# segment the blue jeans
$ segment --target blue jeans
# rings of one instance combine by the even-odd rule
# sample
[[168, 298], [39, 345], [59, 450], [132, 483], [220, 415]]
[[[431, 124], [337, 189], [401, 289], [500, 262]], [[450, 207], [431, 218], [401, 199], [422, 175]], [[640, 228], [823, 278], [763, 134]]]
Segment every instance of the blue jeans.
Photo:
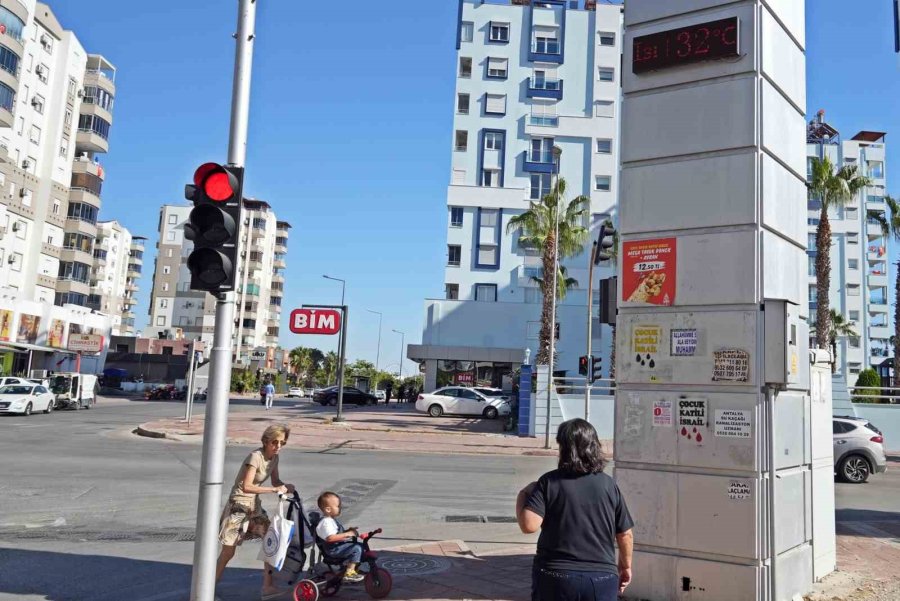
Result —
[[329, 557], [337, 559], [341, 559], [347, 562], [358, 564], [361, 561], [363, 549], [361, 543], [347, 541], [328, 545], [326, 550]]
[[607, 572], [586, 572], [562, 570], [548, 570], [534, 566], [532, 574], [533, 578], [532, 587], [532, 601], [616, 601], [618, 596], [619, 580], [618, 575]]

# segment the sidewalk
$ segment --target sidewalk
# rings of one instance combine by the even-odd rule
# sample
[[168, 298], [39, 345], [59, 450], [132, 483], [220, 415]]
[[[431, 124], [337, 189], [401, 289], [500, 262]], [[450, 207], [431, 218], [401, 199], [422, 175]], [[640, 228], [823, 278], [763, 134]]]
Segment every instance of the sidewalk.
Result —
[[[366, 407], [348, 406], [344, 412], [345, 422], [333, 422], [334, 409], [313, 406], [311, 402], [279, 399], [272, 410], [266, 411], [261, 407], [229, 413], [228, 444], [258, 444], [262, 433], [272, 423], [286, 422], [291, 428], [290, 443], [292, 447], [319, 449], [347, 448], [375, 450], [462, 454], [523, 455], [556, 456], [556, 449], [545, 450], [541, 438], [521, 438], [512, 433], [502, 432], [503, 421], [463, 416], [432, 418], [416, 411], [413, 405], [404, 403]], [[199, 415], [189, 424], [178, 418], [161, 419], [141, 424], [135, 431], [138, 435], [190, 442], [202, 442], [203, 420]], [[232, 404], [250, 405], [259, 403], [254, 399], [235, 399]]]

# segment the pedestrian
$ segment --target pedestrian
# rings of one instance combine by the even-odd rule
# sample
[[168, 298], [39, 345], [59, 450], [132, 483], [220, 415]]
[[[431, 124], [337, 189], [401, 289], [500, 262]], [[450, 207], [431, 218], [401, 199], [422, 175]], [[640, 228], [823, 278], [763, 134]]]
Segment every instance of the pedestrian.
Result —
[[[290, 435], [290, 428], [282, 424], [268, 426], [262, 435], [262, 446], [249, 454], [238, 472], [220, 520], [219, 542], [222, 546], [216, 569], [216, 583], [220, 580], [225, 568], [243, 541], [263, 538], [269, 528], [269, 519], [261, 504], [259, 495], [273, 493], [289, 494], [294, 492], [295, 486], [282, 481], [279, 472], [279, 456]], [[261, 594], [263, 601], [278, 598], [285, 592], [275, 587], [273, 580], [273, 568], [264, 563], [263, 581]], [[271, 486], [263, 486], [266, 480], [271, 478]]]
[[402, 383], [398, 389], [397, 396], [397, 402], [400, 403], [405, 401], [406, 399], [406, 387]]
[[270, 380], [264, 387], [265, 401], [265, 405], [267, 411], [272, 408], [275, 393], [275, 389]]
[[411, 385], [408, 390], [408, 402], [412, 403], [416, 401], [417, 399], [417, 390], [415, 386]]
[[632, 580], [633, 522], [624, 499], [615, 481], [603, 472], [605, 464], [596, 430], [585, 420], [577, 418], [560, 423], [556, 439], [559, 449], [558, 469], [548, 472], [519, 492], [516, 504], [516, 517], [522, 533], [540, 532], [532, 573], [532, 601], [615, 601]]
[[392, 383], [388, 382], [385, 390], [386, 404], [390, 404], [389, 403], [391, 399], [392, 391]]

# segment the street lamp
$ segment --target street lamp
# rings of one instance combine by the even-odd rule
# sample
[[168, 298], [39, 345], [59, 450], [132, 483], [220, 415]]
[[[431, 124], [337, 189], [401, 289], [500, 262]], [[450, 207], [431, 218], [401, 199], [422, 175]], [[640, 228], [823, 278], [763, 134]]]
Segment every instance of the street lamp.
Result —
[[559, 269], [559, 259], [558, 255], [559, 247], [559, 208], [560, 200], [559, 189], [561, 148], [554, 145], [552, 150], [553, 158], [553, 167], [556, 174], [556, 185], [554, 189], [555, 200], [554, 213], [554, 237], [553, 260], [553, 272], [551, 294], [551, 324], [549, 356], [549, 367], [547, 393], [547, 415], [545, 431], [545, 449], [550, 449], [551, 405], [551, 390], [553, 383], [556, 325], [556, 316], [557, 276]]
[[401, 335], [401, 348], [399, 370], [399, 377], [402, 381], [402, 367], [403, 357], [405, 345], [405, 333], [399, 330], [393, 329], [392, 331]]
[[[341, 306], [344, 307], [345, 305], [344, 298], [345, 300], [345, 289], [346, 281], [342, 279], [333, 277], [328, 275], [321, 276], [326, 279], [341, 282], [342, 286]], [[342, 372], [343, 365], [341, 365], [339, 369], [336, 370], [335, 377], [335, 385], [338, 385], [337, 374]], [[342, 328], [345, 327], [342, 323]], [[340, 346], [340, 341], [337, 345]], [[341, 385], [342, 387], [343, 383], [342, 381]]]
[[380, 358], [380, 347], [382, 326], [382, 322], [383, 314], [379, 312], [373, 310], [367, 309], [367, 313], [368, 312], [379, 315], [379, 323], [378, 340], [378, 344], [376, 354], [376, 361], [375, 366], [377, 372]]

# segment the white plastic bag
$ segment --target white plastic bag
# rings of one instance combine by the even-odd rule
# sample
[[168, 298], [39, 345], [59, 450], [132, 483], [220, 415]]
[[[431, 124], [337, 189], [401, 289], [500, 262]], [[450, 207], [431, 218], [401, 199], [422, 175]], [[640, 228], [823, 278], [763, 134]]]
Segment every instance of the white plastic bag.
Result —
[[262, 560], [277, 570], [281, 570], [289, 546], [294, 536], [295, 530], [295, 523], [285, 517], [284, 500], [279, 500], [278, 508], [263, 539], [258, 559]]

